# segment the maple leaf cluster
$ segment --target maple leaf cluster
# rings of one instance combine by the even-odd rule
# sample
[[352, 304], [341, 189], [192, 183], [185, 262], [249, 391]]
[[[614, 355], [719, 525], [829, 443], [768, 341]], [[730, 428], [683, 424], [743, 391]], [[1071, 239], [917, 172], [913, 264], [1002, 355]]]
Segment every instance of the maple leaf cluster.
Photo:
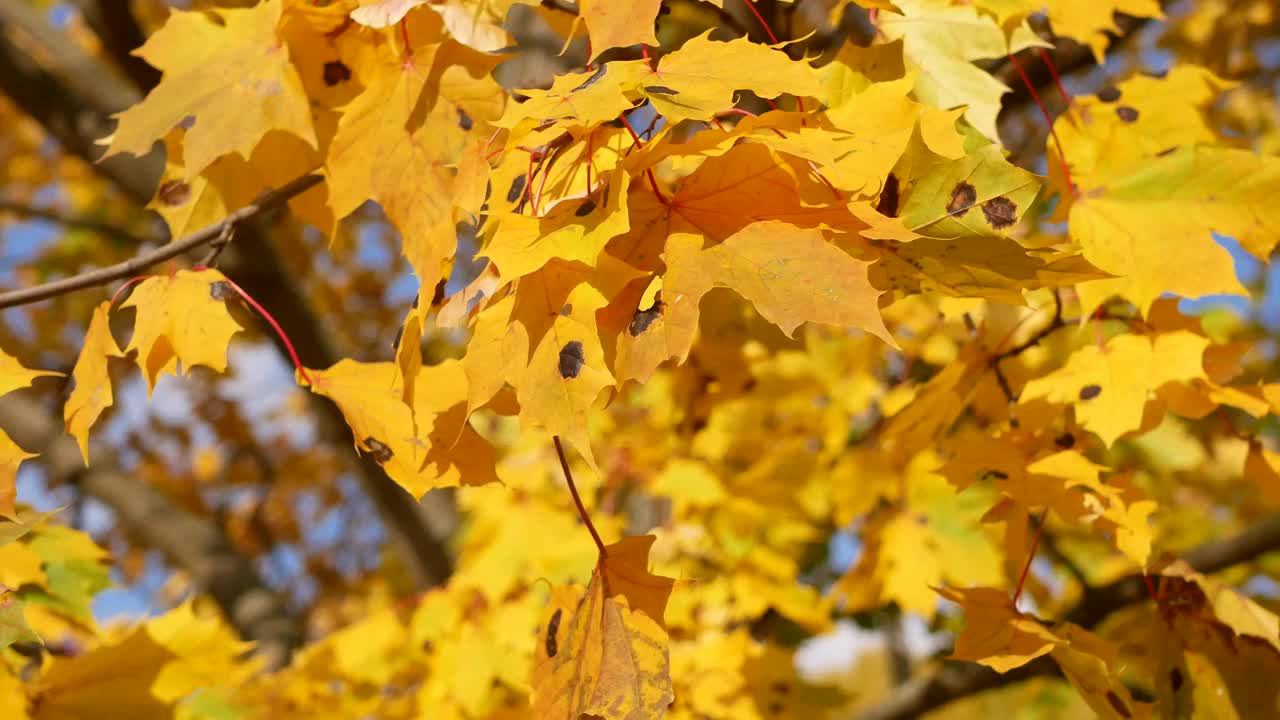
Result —
[[[815, 718], [868, 709], [893, 690], [819, 681], [796, 670], [797, 643], [849, 619], [898, 626], [909, 616], [956, 633], [951, 658], [1053, 679], [1009, 698], [1033, 706], [1036, 691], [1076, 713], [1038, 717], [1280, 717], [1280, 690], [1261, 679], [1280, 670], [1280, 621], [1243, 575], [1214, 576], [1280, 544], [1253, 539], [1253, 556], [1193, 551], [1195, 544], [1262, 522], [1280, 500], [1280, 454], [1271, 445], [1280, 386], [1268, 371], [1275, 343], [1189, 315], [1178, 299], [1248, 293], [1218, 235], [1265, 261], [1280, 240], [1280, 145], [1250, 144], [1221, 100], [1235, 89], [1210, 58], [1200, 9], [1170, 37], [1207, 55], [1071, 97], [1053, 121], [1018, 57], [1044, 57], [1067, 37], [1091, 63], [1107, 60], [1115, 15], [1162, 19], [1155, 0], [1073, 3], [1050, 0], [864, 0], [830, 3], [828, 25], [861, 8], [875, 37], [812, 53], [803, 32], [781, 42], [756, 3], [742, 2], [755, 32], [671, 31], [675, 7], [734, 20], [730, 2], [457, 0], [264, 0], [233, 8], [172, 10], [134, 54], [162, 74], [145, 98], [118, 114], [103, 159], [142, 157], [161, 143], [166, 160], [151, 203], [180, 249], [210, 248], [200, 263], [136, 275], [86, 313], [61, 415], [86, 467], [95, 467], [126, 359], [136, 365], [149, 398], [169, 375], [216, 384], [235, 337], [271, 330], [291, 357], [297, 390], [342, 417], [357, 455], [417, 500], [448, 487], [465, 522], [449, 545], [457, 569], [423, 593], [396, 589], [394, 568], [375, 568], [357, 583], [335, 580], [339, 623], [317, 613], [312, 641], [273, 665], [202, 597], [128, 629], [98, 628], [89, 602], [107, 583], [107, 550], [16, 498], [18, 465], [44, 460], [0, 432], [0, 704], [26, 718], [83, 718], [95, 707], [152, 717], [606, 718]], [[260, 252], [236, 234], [267, 207], [286, 203], [300, 226], [290, 258], [329, 266], [375, 205], [419, 290], [394, 308], [395, 334], [323, 368], [304, 365], [281, 324], [221, 266], [223, 251]], [[583, 60], [536, 87], [512, 87], [504, 61], [521, 53], [508, 18], [525, 17]], [[1044, 113], [1044, 176], [1002, 141], [1001, 111], [1011, 88], [992, 70], [1007, 61]], [[0, 395], [52, 384], [36, 353], [0, 354]], [[859, 549], [846, 566], [812, 560], [835, 534]], [[284, 501], [250, 520], [286, 526]], [[1256, 2], [1246, 25], [1264, 26], [1271, 5]], [[164, 488], [192, 508], [202, 491]], [[948, 672], [921, 658], [911, 672]]]

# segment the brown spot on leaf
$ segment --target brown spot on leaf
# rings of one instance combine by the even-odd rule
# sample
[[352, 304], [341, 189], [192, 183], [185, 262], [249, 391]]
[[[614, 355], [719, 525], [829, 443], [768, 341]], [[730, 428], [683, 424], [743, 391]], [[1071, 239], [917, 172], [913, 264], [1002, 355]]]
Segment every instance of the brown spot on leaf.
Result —
[[1135, 122], [1139, 116], [1138, 110], [1129, 106], [1118, 106], [1116, 109], [1116, 114], [1123, 122], [1130, 123]]
[[643, 88], [646, 93], [664, 95], [677, 95], [678, 91], [668, 87], [659, 85], [653, 85], [651, 86], [646, 86]]
[[1073, 448], [1075, 444], [1075, 439], [1072, 433], [1068, 432], [1055, 438], [1055, 445], [1064, 450]]
[[991, 227], [998, 230], [1009, 227], [1017, 221], [1017, 207], [1014, 202], [1003, 196], [998, 196], [982, 203], [981, 208], [984, 216]]
[[339, 60], [326, 62], [323, 67], [323, 79], [326, 86], [331, 87], [350, 80], [352, 76], [350, 69], [344, 63]]
[[597, 206], [593, 199], [588, 198], [585, 202], [580, 205], [575, 211], [575, 216], [580, 217], [584, 217], [590, 214], [595, 210]]
[[977, 195], [975, 187], [968, 182], [962, 181], [957, 183], [951, 192], [950, 197], [946, 206], [946, 210], [951, 216], [962, 217], [972, 207], [976, 200]]
[[236, 293], [227, 281], [217, 281], [210, 284], [210, 295], [214, 300], [221, 301], [235, 297]]
[[1096, 384], [1092, 384], [1082, 387], [1078, 396], [1080, 400], [1085, 401], [1095, 398], [1101, 394], [1102, 390], [1101, 386]]
[[1114, 690], [1107, 690], [1106, 697], [1108, 701], [1118, 714], [1125, 718], [1133, 718], [1132, 713], [1125, 702], [1119, 696]]
[[644, 310], [637, 309], [627, 330], [632, 337], [637, 337], [645, 332], [656, 320], [662, 316], [666, 304], [655, 298], [653, 305]]
[[1097, 94], [1098, 99], [1106, 103], [1112, 103], [1118, 101], [1120, 98], [1122, 93], [1118, 88], [1108, 85], [1100, 90]]
[[1173, 153], [1179, 149], [1179, 147], [1175, 145], [1168, 148], [1157, 153], [1156, 157], [1164, 157]]
[[876, 211], [883, 215], [890, 217], [897, 217], [898, 213], [900, 198], [900, 186], [898, 178], [891, 172], [887, 177], [876, 205]]
[[1001, 480], [1005, 480], [1009, 479], [1009, 475], [1003, 471], [997, 470], [992, 470], [987, 473], [994, 478]]
[[1182, 686], [1184, 681], [1180, 669], [1175, 667], [1170, 670], [1170, 683], [1172, 688], [1175, 693], [1179, 691]]
[[167, 180], [160, 185], [157, 193], [157, 197], [161, 203], [167, 206], [172, 207], [183, 205], [189, 201], [191, 197], [191, 189], [188, 183], [180, 180]]
[[387, 445], [372, 437], [368, 437], [362, 442], [367, 449], [367, 453], [373, 456], [376, 462], [380, 464], [384, 464], [392, 459], [393, 455], [392, 451]]
[[464, 131], [470, 131], [473, 126], [473, 120], [460, 106], [457, 109], [459, 127]]
[[572, 379], [578, 376], [585, 362], [584, 350], [582, 342], [575, 340], [567, 343], [559, 352], [558, 371], [561, 377], [565, 379]]
[[774, 692], [784, 695], [790, 693], [791, 687], [786, 681], [778, 680], [770, 685]]
[[519, 175], [513, 180], [506, 196], [508, 202], [514, 202], [519, 199], [524, 192], [526, 184], [526, 175]]
[[557, 609], [552, 615], [548, 623], [545, 641], [545, 647], [546, 653], [549, 658], [554, 658], [558, 652], [557, 634], [563, 611], [562, 609]]

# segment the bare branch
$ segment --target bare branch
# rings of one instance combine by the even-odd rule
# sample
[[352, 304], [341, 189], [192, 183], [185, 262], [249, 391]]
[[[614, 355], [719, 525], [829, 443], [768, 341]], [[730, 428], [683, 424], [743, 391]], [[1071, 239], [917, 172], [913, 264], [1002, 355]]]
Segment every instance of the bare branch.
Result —
[[51, 208], [38, 207], [10, 200], [0, 199], [0, 213], [9, 212], [22, 217], [36, 219], [56, 224], [71, 229], [85, 230], [129, 244], [142, 244], [142, 239], [127, 230], [116, 225], [85, 216], [70, 215]]
[[280, 188], [266, 193], [258, 200], [228, 215], [224, 220], [183, 238], [118, 264], [43, 284], [0, 294], [0, 309], [44, 300], [78, 290], [105, 284], [136, 275], [145, 268], [175, 257], [195, 248], [226, 238], [235, 227], [285, 203], [290, 199], [321, 182], [322, 176], [315, 174], [307, 174], [292, 181]]
[[[909, 720], [956, 700], [1039, 676], [1058, 674], [1057, 666], [1048, 658], [1041, 658], [1003, 675], [975, 663], [950, 663], [931, 675], [901, 686], [884, 701], [857, 716], [857, 720]], [[1265, 553], [1280, 549], [1280, 515], [1274, 515], [1232, 537], [1207, 543], [1184, 554], [1183, 559], [1200, 573], [1212, 573], [1252, 560]], [[1086, 628], [1094, 627], [1112, 613], [1147, 598], [1146, 585], [1141, 575], [1132, 575], [1115, 582], [1087, 590], [1079, 603], [1066, 616], [1066, 620]]]

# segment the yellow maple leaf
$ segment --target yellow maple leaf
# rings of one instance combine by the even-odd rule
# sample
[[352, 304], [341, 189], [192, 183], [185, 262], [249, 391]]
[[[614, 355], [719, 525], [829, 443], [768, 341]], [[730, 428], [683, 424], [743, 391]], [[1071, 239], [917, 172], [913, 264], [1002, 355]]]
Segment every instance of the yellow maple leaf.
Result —
[[821, 231], [772, 220], [751, 224], [722, 243], [701, 250], [701, 237], [684, 233], [669, 235], [664, 256], [668, 269], [663, 279], [661, 303], [647, 309], [639, 309], [627, 332], [618, 335], [618, 362], [627, 377], [644, 381], [662, 361], [673, 357], [683, 362], [689, 351], [698, 322], [700, 300], [714, 287], [728, 287], [751, 301], [761, 315], [789, 336], [805, 321], [860, 329], [895, 344], [881, 318], [876, 298], [882, 293], [871, 286], [867, 276], [868, 263], [853, 258], [824, 239]]
[[413, 13], [406, 20], [408, 34], [414, 44], [403, 58], [384, 48], [367, 88], [344, 108], [326, 158], [330, 205], [336, 218], [345, 218], [370, 199], [378, 203], [401, 235], [404, 253], [419, 277], [421, 286], [434, 289], [456, 247], [451, 197], [456, 163], [463, 157], [470, 135], [479, 133], [481, 124], [496, 119], [502, 111], [503, 95], [497, 83], [485, 74], [497, 61], [446, 39], [440, 19], [434, 13]]
[[269, 0], [248, 9], [216, 9], [218, 23], [203, 12], [175, 10], [163, 27], [149, 37], [137, 54], [165, 73], [161, 81], [142, 102], [118, 115], [119, 125], [110, 139], [106, 157], [125, 151], [139, 157], [188, 117], [195, 119], [184, 144], [184, 166], [189, 177], [199, 173], [220, 156], [235, 152], [247, 160], [260, 139], [270, 130], [277, 129], [293, 133], [315, 148], [317, 143], [307, 97], [286, 46], [277, 33], [284, 0]]
[[[17, 521], [15, 511], [16, 489], [15, 482], [19, 465], [25, 460], [36, 456], [20, 448], [4, 431], [0, 429], [0, 515]], [[62, 374], [52, 371], [32, 370], [25, 367], [15, 358], [0, 350], [0, 395], [29, 386], [35, 378], [46, 376], [57, 376]]]
[[93, 718], [116, 718], [132, 720], [157, 720], [172, 717], [172, 703], [153, 695], [152, 686], [167, 663], [176, 657], [173, 651], [156, 642], [145, 626], [139, 626], [122, 639], [101, 645], [87, 652], [74, 656], [55, 657], [45, 664], [32, 690], [34, 707], [33, 720], [89, 720]]
[[1052, 25], [1054, 35], [1070, 37], [1089, 46], [1097, 63], [1103, 64], [1108, 39], [1107, 32], [1118, 33], [1120, 30], [1114, 21], [1114, 14], [1119, 13], [1135, 17], [1154, 18], [1164, 17], [1159, 0], [1097, 0], [1087, 3], [1074, 2], [1070, 0], [1044, 0], [1034, 4], [1037, 11], [1042, 5]]
[[710, 121], [715, 113], [733, 106], [734, 92], [748, 89], [763, 98], [775, 98], [786, 92], [799, 97], [816, 96], [821, 92], [816, 74], [806, 62], [793, 60], [780, 50], [756, 43], [744, 37], [725, 42], [711, 41], [710, 30], [685, 43], [680, 49], [663, 56], [656, 69], [640, 80], [638, 89], [671, 124], [686, 119]]
[[1103, 348], [1091, 344], [1074, 352], [1062, 368], [1028, 382], [1021, 394], [1022, 402], [1043, 398], [1057, 403], [1074, 405], [1078, 419], [1084, 427], [1096, 433], [1109, 446], [1124, 434], [1140, 427], [1144, 409], [1150, 395], [1166, 383], [1206, 378], [1201, 359], [1209, 343], [1208, 339], [1187, 330], [1157, 335], [1154, 340], [1148, 336], [1125, 334], [1111, 338]]
[[977, 662], [1004, 674], [1041, 656], [1050, 655], [1100, 718], [1122, 720], [1148, 716], [1144, 708], [1136, 704], [1115, 670], [1119, 653], [1110, 644], [1081, 627], [1070, 623], [1060, 623], [1051, 627], [1041, 621], [1017, 611], [1011, 598], [1005, 592], [992, 588], [977, 587], [965, 589], [936, 589], [939, 595], [961, 605], [965, 614], [965, 628], [956, 640], [952, 658]]
[[111, 335], [108, 317], [110, 302], [103, 301], [94, 309], [81, 351], [72, 372], [75, 386], [64, 407], [64, 419], [67, 432], [76, 438], [86, 465], [89, 457], [89, 430], [104, 410], [114, 402], [107, 362], [109, 357], [124, 357], [123, 353]]
[[916, 84], [916, 92], [922, 101], [942, 109], [966, 106], [965, 115], [972, 125], [988, 138], [997, 141], [996, 118], [1000, 108], [1000, 98], [1010, 88], [972, 63], [977, 60], [1002, 57], [1032, 44], [1043, 44], [1030, 33], [1014, 33], [1021, 41], [1011, 45], [1004, 32], [992, 18], [980, 15], [971, 7], [954, 5], [947, 0], [903, 0], [896, 3], [902, 14], [886, 13], [880, 16], [878, 27], [889, 40], [902, 40], [904, 56], [921, 71]]
[[354, 9], [350, 12], [350, 18], [359, 24], [374, 28], [384, 28], [401, 21], [412, 9], [425, 4], [428, 0], [361, 0], [359, 7]]
[[656, 18], [661, 5], [661, 0], [637, 0], [621, 3], [614, 0], [583, 0], [580, 9], [580, 16], [585, 23], [591, 40], [592, 55], [590, 61], [609, 48], [637, 45], [658, 46], [658, 41], [654, 32]]
[[147, 381], [149, 394], [153, 389], [161, 372], [177, 373], [176, 363], [180, 361], [184, 372], [200, 364], [221, 373], [225, 371], [227, 350], [231, 337], [242, 329], [231, 316], [224, 301], [235, 295], [224, 275], [216, 269], [180, 270], [171, 275], [153, 276], [140, 283], [121, 307], [136, 307], [135, 331], [125, 351], [137, 351], [137, 362]]
[[584, 714], [598, 715], [606, 720], [626, 720], [639, 717], [662, 718], [673, 699], [669, 661], [669, 639], [661, 617], [674, 581], [649, 574], [645, 566], [652, 536], [626, 538], [605, 548], [588, 586], [570, 585], [553, 587], [551, 599], [540, 623], [533, 671], [534, 708], [538, 717], [550, 720], [575, 720]]
[[152, 695], [163, 701], [176, 701], [201, 688], [235, 683], [248, 677], [259, 668], [256, 662], [242, 662], [243, 655], [254, 647], [252, 643], [239, 640], [232, 629], [215, 613], [198, 613], [190, 600], [161, 616], [148, 621], [145, 626], [146, 631], [157, 644], [173, 653], [174, 657], [162, 667], [151, 686]]
[[1252, 634], [1258, 625], [1236, 627], [1241, 618], [1237, 615], [1229, 621], [1219, 615], [1218, 602], [1211, 602], [1197, 574], [1175, 567], [1172, 574], [1160, 577], [1157, 596], [1159, 620], [1155, 639], [1157, 671], [1155, 675], [1156, 707], [1160, 717], [1178, 716], [1190, 708], [1211, 717], [1244, 718], [1275, 717], [1280, 708], [1280, 688], [1276, 684], [1256, 681], [1259, 673], [1269, 677], [1280, 671], [1280, 654], [1274, 632], [1261, 636]]

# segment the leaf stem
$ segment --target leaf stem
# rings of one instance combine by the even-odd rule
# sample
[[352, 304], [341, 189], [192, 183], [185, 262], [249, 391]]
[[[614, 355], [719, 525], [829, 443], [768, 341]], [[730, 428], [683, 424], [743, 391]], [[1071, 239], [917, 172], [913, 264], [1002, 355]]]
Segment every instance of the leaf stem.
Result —
[[1063, 84], [1055, 65], [1047, 52], [1044, 48], [1038, 48], [1039, 56], [1047, 68], [1056, 86], [1059, 93], [1067, 107], [1067, 112], [1070, 117], [1071, 98]]
[[292, 342], [272, 315], [236, 283], [229, 278], [224, 281], [271, 326], [284, 345], [297, 371], [307, 383], [308, 387], [312, 385], [313, 381], [306, 369], [302, 364]]
[[1017, 583], [1015, 591], [1012, 598], [1012, 602], [1016, 606], [1019, 599], [1023, 591], [1026, 578], [1037, 551], [1047, 517], [1048, 511], [1047, 507], [1042, 510], [1037, 523], [1036, 531], [1031, 544], [1028, 554]]
[[[1063, 172], [1064, 178], [1070, 192], [1073, 196], [1078, 195], [1078, 191], [1072, 180], [1069, 168], [1062, 145], [1054, 127], [1054, 123], [1048, 112], [1046, 107], [1021, 63], [1014, 54], [1009, 54], [1009, 58], [1040, 111], [1047, 125], [1051, 136], [1059, 155], [1060, 166]], [[1056, 78], [1056, 71], [1053, 72]]]
[[[763, 29], [773, 45], [778, 45], [779, 41], [769, 24], [756, 7], [752, 0], [743, 0], [743, 3], [755, 17]], [[801, 112], [805, 112], [805, 106], [803, 100], [798, 96], [796, 97], [797, 109]], [[765, 97], [765, 101], [777, 110], [777, 105]]]
[[566, 481], [579, 515], [589, 531], [602, 559], [607, 555], [606, 547], [593, 524], [580, 496], [573, 479], [570, 468], [560, 437], [553, 435], [553, 441]]
[[[660, 190], [655, 177], [651, 168], [646, 168], [645, 173], [651, 188], [662, 204], [669, 206], [670, 202], [666, 196]], [[644, 146], [634, 128], [624, 113], [618, 116], [623, 125], [629, 132], [633, 140], [633, 144], [640, 148]]]

